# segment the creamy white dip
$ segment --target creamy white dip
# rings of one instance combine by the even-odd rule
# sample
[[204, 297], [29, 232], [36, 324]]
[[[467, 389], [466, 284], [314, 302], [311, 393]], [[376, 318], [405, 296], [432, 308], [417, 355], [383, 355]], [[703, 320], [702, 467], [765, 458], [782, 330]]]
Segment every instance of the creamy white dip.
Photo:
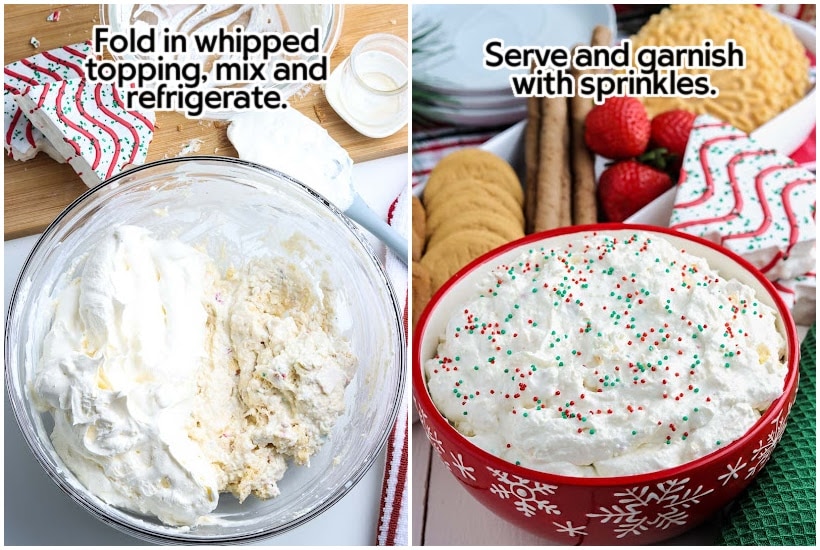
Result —
[[510, 462], [541, 471], [577, 476], [617, 476], [650, 472], [686, 463], [720, 448], [743, 435], [782, 391], [786, 372], [785, 345], [774, 310], [759, 301], [750, 286], [720, 277], [703, 259], [679, 250], [661, 238], [638, 234], [628, 240], [593, 234], [562, 249], [533, 248], [508, 264], [493, 269], [462, 308], [452, 314], [434, 357], [424, 363], [430, 395], [438, 408], [458, 430], [478, 446]]

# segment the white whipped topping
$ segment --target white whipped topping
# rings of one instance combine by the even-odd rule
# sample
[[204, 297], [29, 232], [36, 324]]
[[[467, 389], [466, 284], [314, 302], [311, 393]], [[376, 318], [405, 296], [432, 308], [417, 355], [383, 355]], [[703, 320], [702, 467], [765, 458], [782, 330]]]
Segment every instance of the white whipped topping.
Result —
[[564, 249], [532, 249], [507, 265], [498, 266], [449, 322], [434, 357], [424, 363], [431, 398], [443, 414], [476, 445], [508, 461], [541, 471], [578, 476], [614, 476], [644, 473], [679, 465], [707, 454], [743, 435], [783, 390], [785, 344], [774, 310], [758, 301], [751, 288], [735, 280], [724, 280], [702, 259], [679, 250], [663, 239], [639, 235], [625, 241], [604, 235], [589, 236]]
[[348, 342], [339, 335], [336, 324], [337, 300], [326, 275], [309, 274], [283, 259], [257, 260], [219, 279], [210, 257], [176, 240], [155, 240], [146, 229], [130, 226], [118, 227], [87, 255], [55, 300], [53, 320], [31, 388], [35, 405], [54, 416], [53, 446], [68, 467], [90, 491], [110, 504], [154, 516], [171, 525], [194, 525], [217, 506], [219, 492], [230, 491], [242, 500], [250, 494], [265, 498], [278, 495], [277, 481], [284, 475], [287, 460], [306, 465], [344, 409], [344, 392], [353, 375], [356, 363]]
[[52, 411], [55, 424], [52, 434], [55, 449], [79, 480], [99, 497], [112, 504], [155, 515], [165, 522], [189, 524], [215, 507], [218, 491], [216, 475], [197, 448], [191, 445], [186, 434], [189, 410], [196, 388], [190, 382], [196, 375], [204, 356], [207, 315], [203, 301], [206, 282], [206, 257], [179, 242], [153, 240], [146, 231], [135, 227], [119, 227], [89, 255], [77, 278], [69, 282], [58, 296], [51, 328], [44, 341], [43, 353], [31, 394], [41, 408]]
[[264, 165], [284, 173], [301, 182], [326, 198], [342, 211], [347, 210], [354, 202], [354, 192], [352, 181], [352, 160], [346, 151], [319, 125], [292, 107], [275, 110], [245, 112], [233, 116], [227, 131], [228, 138], [237, 150], [240, 159]]

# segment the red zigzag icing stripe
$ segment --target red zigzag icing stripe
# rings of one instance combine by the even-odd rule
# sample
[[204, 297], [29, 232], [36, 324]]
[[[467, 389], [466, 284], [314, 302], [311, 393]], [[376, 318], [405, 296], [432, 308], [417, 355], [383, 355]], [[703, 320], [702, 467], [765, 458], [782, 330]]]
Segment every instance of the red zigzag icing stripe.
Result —
[[[24, 83], [35, 86], [40, 84], [32, 78], [19, 73], [8, 68], [4, 68], [4, 74]], [[4, 87], [10, 91], [14, 92], [19, 93], [21, 88], [16, 88], [8, 84], [4, 83]]]
[[82, 77], [84, 74], [83, 68], [79, 66], [72, 62], [67, 59], [60, 58], [47, 51], [42, 53], [43, 57], [51, 61], [62, 65], [76, 73], [78, 77]]
[[[11, 143], [13, 134], [19, 120], [22, 115], [22, 109], [17, 109], [12, 120], [9, 128], [5, 138], [6, 143]], [[33, 140], [31, 143], [32, 147], [34, 145]]]
[[[87, 54], [79, 51], [70, 46], [64, 46], [62, 49], [70, 54], [82, 59], [92, 55], [92, 51]], [[90, 42], [86, 42], [85, 44], [90, 45]]]
[[795, 291], [781, 284], [780, 281], [773, 281], [772, 283], [775, 288], [780, 292], [782, 293], [794, 295]]
[[801, 185], [810, 185], [815, 183], [815, 180], [810, 178], [803, 178], [788, 183], [784, 188], [781, 194], [783, 207], [790, 224], [790, 235], [788, 251], [797, 243], [799, 236], [799, 224], [791, 204], [791, 190]]
[[32, 62], [28, 59], [22, 59], [20, 62], [25, 66], [29, 68], [36, 73], [42, 73], [47, 75], [54, 81], [62, 81], [63, 79], [62, 75], [53, 71], [49, 68], [38, 65]]
[[746, 138], [745, 134], [722, 136], [705, 141], [701, 146], [699, 150], [699, 156], [707, 186], [703, 194], [699, 197], [688, 202], [673, 205], [675, 209], [686, 208], [699, 205], [709, 200], [714, 193], [714, 182], [708, 166], [707, 157], [709, 147], [717, 143], [725, 141], [731, 141]]
[[[155, 129], [153, 123], [137, 111], [131, 111], [127, 110], [123, 102], [119, 96], [118, 91], [116, 87], [112, 86], [112, 91], [114, 99], [118, 106], [125, 112], [136, 118], [145, 124], [148, 129], [152, 131]], [[135, 140], [137, 144], [140, 141]]]
[[708, 122], [710, 123], [705, 123], [694, 126], [692, 130], [697, 130], [707, 128], [732, 128], [731, 124], [724, 122]]
[[[110, 178], [115, 169], [121, 152], [121, 147], [117, 133], [105, 122], [90, 115], [84, 108], [82, 104], [83, 94], [85, 87], [85, 81], [83, 78], [80, 82], [75, 95], [75, 102], [81, 115], [85, 118], [93, 123], [100, 128], [111, 137], [114, 145], [114, 152], [106, 172], [106, 179]], [[97, 97], [96, 93], [100, 84], [98, 83], [95, 87], [95, 97]]]
[[781, 192], [781, 198], [785, 213], [790, 225], [790, 231], [789, 242], [785, 254], [782, 250], [778, 250], [770, 261], [760, 269], [761, 272], [766, 273], [779, 263], [782, 259], [788, 255], [799, 237], [799, 225], [795, 217], [793, 209], [791, 204], [790, 193], [792, 189], [800, 185], [811, 184], [815, 183], [815, 180], [806, 178], [793, 181], [786, 185]]
[[[72, 77], [84, 77], [84, 69], [77, 63], [81, 63], [87, 56], [83, 53], [69, 46], [66, 46], [61, 49], [67, 52], [71, 57], [76, 58], [71, 60], [59, 57], [48, 51], [37, 54], [45, 59], [63, 66], [75, 73]], [[18, 62], [34, 71], [45, 74], [57, 81], [65, 80], [61, 75], [38, 63], [33, 62], [29, 59], [24, 59]], [[33, 77], [24, 75], [7, 66], [3, 68], [5, 75], [29, 85], [39, 85], [47, 83], [35, 80]], [[9, 84], [4, 82], [4, 89], [12, 92], [19, 93], [23, 87]]]
[[[38, 99], [36, 106], [37, 109], [41, 109], [46, 99], [52, 83], [46, 83], [40, 96]], [[26, 89], [25, 94], [30, 94], [30, 87]]]
[[766, 197], [763, 183], [766, 177], [771, 173], [780, 170], [790, 168], [790, 165], [782, 164], [769, 167], [759, 172], [755, 178], [755, 189], [758, 199], [759, 204], [763, 212], [763, 219], [759, 227], [753, 231], [725, 236], [722, 240], [724, 242], [731, 239], [748, 238], [753, 238], [761, 235], [770, 227], [772, 220], [772, 214]]
[[[86, 130], [76, 124], [69, 118], [62, 115], [65, 111], [62, 107], [62, 103], [67, 81], [62, 81], [58, 90], [56, 101], [56, 112], [59, 120], [72, 129], [79, 133], [90, 141], [94, 148], [95, 157], [91, 169], [96, 170], [100, 163], [101, 159], [101, 153], [98, 140]], [[75, 143], [75, 152], [79, 149]]]
[[[725, 222], [730, 220], [739, 216], [743, 209], [743, 200], [739, 185], [735, 173], [735, 166], [746, 157], [774, 154], [772, 151], [764, 150], [747, 151], [736, 154], [727, 162], [727, 170], [731, 187], [735, 202], [735, 206], [725, 215], [715, 217], [685, 221], [671, 226], [674, 229], [680, 229], [700, 225], [705, 225], [718, 222]], [[708, 177], [709, 192], [710, 198], [713, 193], [713, 182], [710, 175]], [[761, 196], [761, 205], [764, 209], [764, 217], [768, 216], [768, 210]], [[706, 142], [704, 146], [710, 142]]]
[[25, 126], [25, 132], [26, 138], [29, 143], [33, 147], [36, 145], [34, 135], [34, 126], [28, 121]]
[[[94, 97], [102, 112], [120, 124], [129, 131], [134, 141], [131, 153], [129, 159], [125, 164], [129, 164], [133, 163], [139, 147], [140, 141], [139, 135], [134, 126], [109, 109], [104, 103], [100, 95], [101, 89], [101, 84], [97, 84], [94, 93]], [[134, 115], [135, 113], [127, 111], [124, 111], [129, 114]], [[117, 142], [117, 147], [119, 147], [119, 142], [115, 139]], [[111, 89], [115, 92], [115, 87]]]

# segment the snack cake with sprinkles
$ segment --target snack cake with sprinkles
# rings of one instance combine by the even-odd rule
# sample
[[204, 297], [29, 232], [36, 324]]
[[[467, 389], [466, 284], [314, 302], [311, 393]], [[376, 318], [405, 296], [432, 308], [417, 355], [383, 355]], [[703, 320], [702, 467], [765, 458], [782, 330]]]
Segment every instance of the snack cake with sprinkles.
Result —
[[712, 116], [702, 115], [696, 119], [688, 141], [676, 191], [675, 203], [669, 223], [670, 228], [706, 238], [722, 245], [748, 260], [771, 280], [794, 278], [813, 270], [815, 265], [816, 212], [816, 178], [813, 173], [796, 165], [791, 159], [760, 146], [744, 132]]
[[723, 278], [701, 258], [677, 248], [665, 239], [641, 232], [624, 238], [605, 234], [588, 234], [556, 249], [534, 246], [515, 259], [488, 272], [481, 285], [452, 314], [438, 344], [436, 355], [424, 363], [428, 389], [435, 405], [457, 430], [479, 447], [512, 463], [547, 472], [576, 476], [613, 476], [645, 473], [683, 464], [719, 449], [743, 435], [782, 391], [786, 372], [784, 331], [774, 310], [757, 298], [753, 289], [736, 280]]
[[57, 153], [39, 130], [33, 126], [13, 98], [32, 86], [84, 77], [83, 63], [86, 57], [92, 55], [92, 48], [89, 41], [52, 49], [9, 64], [4, 67], [4, 142], [7, 153], [15, 160], [25, 161], [33, 157], [42, 149], [60, 163], [66, 159]]
[[110, 84], [88, 82], [83, 79], [72, 79], [31, 87], [15, 98], [25, 114], [67, 160], [88, 187], [93, 187], [121, 171], [125, 166], [143, 164], [154, 132], [155, 115], [153, 111], [140, 109], [126, 109], [116, 87]]

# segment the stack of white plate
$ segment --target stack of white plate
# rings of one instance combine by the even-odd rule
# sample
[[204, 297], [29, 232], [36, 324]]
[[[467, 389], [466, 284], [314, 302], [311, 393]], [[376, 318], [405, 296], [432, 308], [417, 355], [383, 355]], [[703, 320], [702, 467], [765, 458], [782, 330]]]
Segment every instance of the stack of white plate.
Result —
[[413, 55], [413, 86], [429, 92], [431, 104], [425, 107], [424, 114], [430, 119], [443, 123], [466, 127], [497, 126], [514, 123], [527, 117], [526, 99], [513, 97], [508, 77], [518, 71], [506, 69], [490, 70], [483, 67], [484, 43], [490, 39], [501, 39], [506, 46], [563, 46], [569, 48], [578, 43], [588, 43], [595, 25], [608, 25], [615, 34], [616, 24], [614, 9], [609, 5], [421, 5], [413, 5], [413, 24], [415, 29], [437, 27], [434, 36], [435, 50]]

